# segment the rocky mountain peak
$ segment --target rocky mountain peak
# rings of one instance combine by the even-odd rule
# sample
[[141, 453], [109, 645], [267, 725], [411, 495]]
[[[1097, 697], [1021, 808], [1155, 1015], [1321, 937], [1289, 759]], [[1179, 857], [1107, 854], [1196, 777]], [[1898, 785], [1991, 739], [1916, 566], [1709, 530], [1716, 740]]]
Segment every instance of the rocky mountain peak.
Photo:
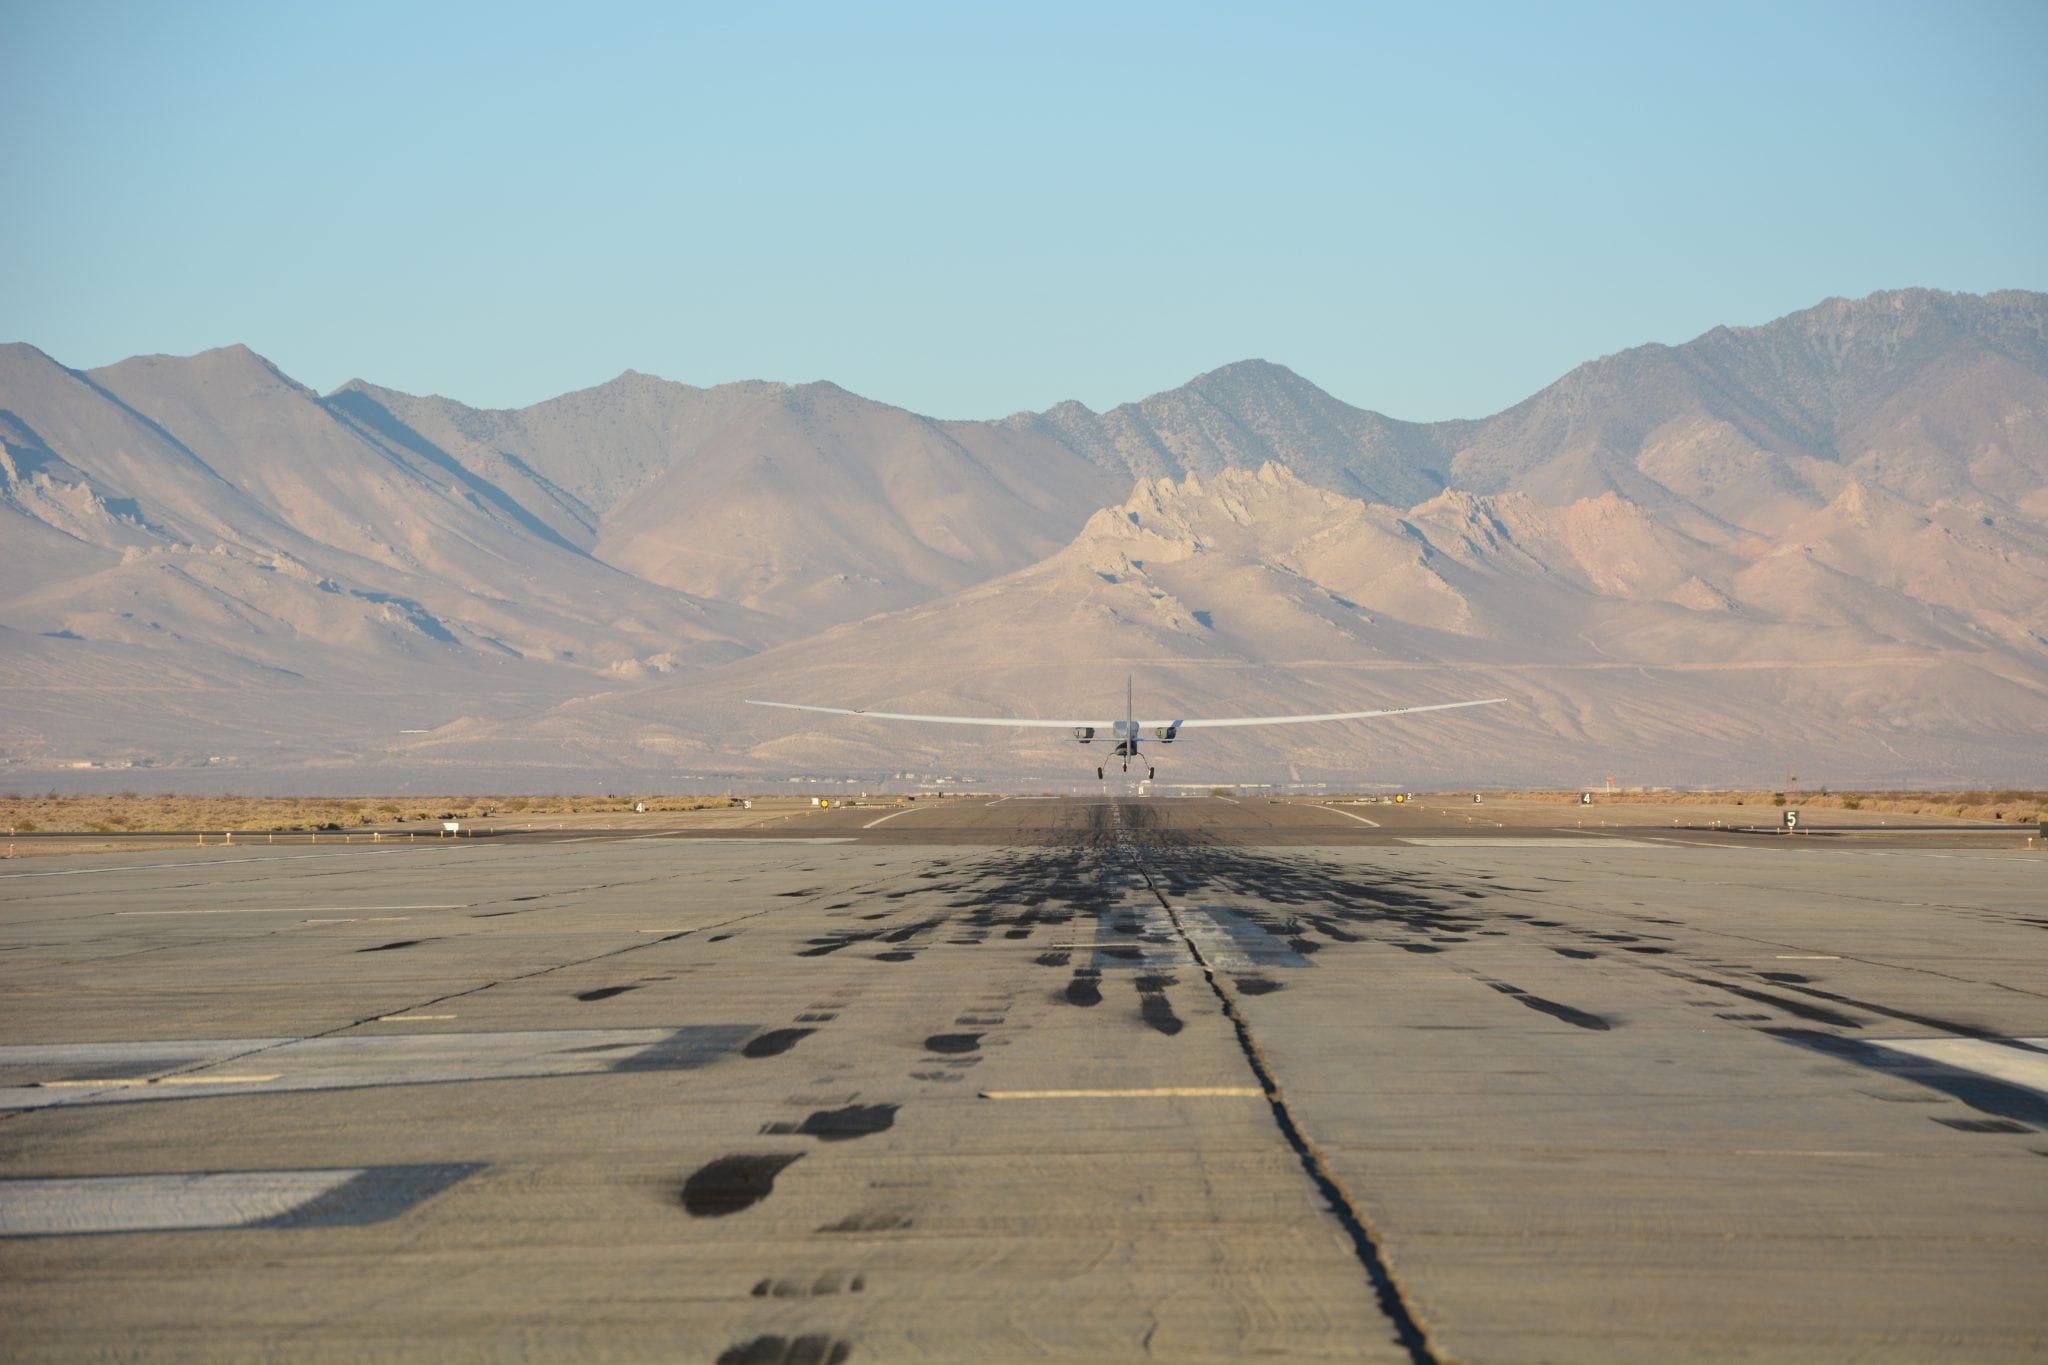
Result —
[[[1897, 767], [2003, 757], [2048, 740], [2035, 705], [2048, 682], [2048, 297], [1904, 290], [1824, 302], [1775, 322], [1614, 353], [1487, 419], [1411, 425], [1348, 405], [1279, 363], [1245, 359], [1100, 414], [1075, 401], [993, 422], [936, 421], [820, 383], [690, 386], [636, 370], [522, 409], [484, 410], [353, 381], [320, 401], [246, 346], [71, 372], [24, 342], [0, 349], [0, 636], [16, 656], [0, 687], [67, 679], [30, 700], [62, 748], [159, 743], [167, 711], [116, 682], [177, 671], [238, 700], [232, 724], [293, 738], [289, 763], [357, 750], [385, 717], [351, 699], [463, 697], [468, 753], [573, 752], [607, 764], [659, 749], [771, 770], [820, 751], [762, 716], [718, 701], [819, 669], [877, 698], [928, 686], [945, 669], [1012, 696], [1042, 695], [1046, 668], [1077, 680], [1107, 657], [1171, 673], [1214, 709], [1338, 709], [1361, 692], [1470, 694], [1475, 677], [1530, 704], [1522, 752], [1564, 774], [1590, 744], [1690, 781], [1798, 750], [1878, 754]], [[660, 677], [665, 701], [612, 704], [604, 690]], [[186, 720], [188, 749], [215, 754], [229, 745]], [[1017, 750], [997, 743], [975, 759], [1007, 763]], [[1858, 704], [1813, 710], [1846, 686]]]
[[218, 386], [252, 396], [272, 391], [309, 399], [318, 398], [316, 392], [292, 378], [271, 361], [242, 343], [235, 343], [185, 356], [159, 354], [133, 358], [92, 372], [96, 376], [119, 377], [124, 383], [174, 387], [183, 385]]

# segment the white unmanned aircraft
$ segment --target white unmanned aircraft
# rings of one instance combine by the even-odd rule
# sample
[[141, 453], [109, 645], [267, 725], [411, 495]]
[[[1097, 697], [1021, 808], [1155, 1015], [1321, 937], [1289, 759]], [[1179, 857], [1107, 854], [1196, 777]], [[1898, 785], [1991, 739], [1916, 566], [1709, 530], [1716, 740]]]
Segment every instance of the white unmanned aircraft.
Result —
[[[1307, 715], [1140, 720], [1135, 716], [1133, 687], [1127, 679], [1126, 718], [1110, 722], [1051, 719], [910, 714], [808, 705], [776, 701], [748, 700], [747, 704], [875, 719], [967, 725], [1069, 729], [1081, 744], [1091, 744], [1100, 730], [1106, 731], [1124, 772], [1129, 773], [1146, 730], [1160, 744], [1172, 744], [1183, 728], [1315, 723], [1384, 717], [1502, 703], [1508, 699], [1500, 698], [1389, 709]], [[1155, 770], [1147, 765], [1147, 779], [1152, 780]], [[1098, 766], [1098, 779], [1105, 777], [1105, 768]]]

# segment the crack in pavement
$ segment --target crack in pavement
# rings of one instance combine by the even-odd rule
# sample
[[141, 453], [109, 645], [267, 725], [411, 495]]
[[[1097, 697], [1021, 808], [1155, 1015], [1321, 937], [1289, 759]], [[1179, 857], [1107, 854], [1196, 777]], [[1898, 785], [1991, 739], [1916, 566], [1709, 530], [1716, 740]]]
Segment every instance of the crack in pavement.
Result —
[[1326, 1203], [1373, 1287], [1378, 1305], [1387, 1318], [1398, 1342], [1416, 1365], [1435, 1365], [1443, 1358], [1430, 1341], [1428, 1331], [1394, 1273], [1384, 1247], [1384, 1241], [1294, 1115], [1270, 1065], [1256, 1041], [1232, 991], [1222, 981], [1159, 882], [1142, 850], [1123, 826], [1120, 806], [1111, 804], [1111, 820], [1117, 825], [1116, 848], [1129, 860], [1162, 907], [1230, 1022], [1247, 1063], [1262, 1088], [1276, 1126]]

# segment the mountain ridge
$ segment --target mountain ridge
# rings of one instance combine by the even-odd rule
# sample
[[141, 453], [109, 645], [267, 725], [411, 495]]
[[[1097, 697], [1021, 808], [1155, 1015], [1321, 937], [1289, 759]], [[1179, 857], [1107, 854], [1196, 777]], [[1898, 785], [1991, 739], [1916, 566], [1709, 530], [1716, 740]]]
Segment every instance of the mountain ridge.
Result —
[[[775, 661], [941, 700], [942, 645], [963, 661], [1030, 652], [1033, 611], [1103, 651], [1235, 677], [1256, 695], [1195, 689], [1202, 705], [1243, 707], [1271, 695], [1330, 710], [1286, 668], [1420, 669], [1449, 683], [1460, 669], [1561, 670], [1525, 702], [1553, 736], [1614, 732], [1590, 721], [1630, 665], [1661, 672], [1650, 687], [1758, 753], [1776, 741], [1684, 680], [1706, 668], [1791, 669], [1743, 705], [1790, 723], [1794, 677], [1894, 661], [1856, 686], [1886, 732], [1829, 722], [1814, 732], [1904, 755], [1997, 754], [1982, 738], [2008, 719], [1971, 713], [2048, 696], [2048, 295], [1907, 290], [1826, 301], [1773, 322], [1600, 356], [1499, 414], [1414, 424], [1344, 404], [1282, 364], [1246, 359], [1100, 414], [1076, 402], [988, 421], [936, 420], [820, 382], [691, 386], [637, 371], [521, 409], [481, 410], [355, 380], [321, 396], [243, 345], [72, 371], [23, 342], [0, 351], [0, 673], [17, 699], [0, 733], [0, 771], [45, 771], [65, 753], [189, 755], [261, 744], [274, 768], [421, 757], [420, 743], [373, 735], [390, 697], [431, 725], [461, 715], [472, 770], [529, 725], [564, 754], [635, 756], [651, 721], [611, 703], [641, 687], [721, 721], [679, 745], [769, 771], [798, 751], [715, 699]], [[145, 704], [87, 705], [136, 669], [233, 702], [187, 708], [171, 746]], [[922, 652], [906, 670], [857, 662], [900, 637]], [[615, 734], [571, 739], [564, 709], [613, 719]], [[1085, 671], [1092, 661], [1040, 637], [1037, 656]], [[1937, 674], [1956, 696], [1935, 704], [1915, 691]], [[1010, 676], [1047, 694], [1048, 664]], [[819, 755], [863, 750], [818, 731]], [[953, 671], [952, 695], [992, 702]]]
[[[1205, 733], [1158, 759], [1172, 781], [1329, 780], [1433, 771], [1459, 780], [1532, 781], [1608, 769], [1711, 784], [1740, 781], [1782, 761], [1847, 780], [1871, 780], [1889, 763], [1910, 763], [1929, 777], [2009, 762], [2016, 737], [2037, 739], [2047, 698], [2040, 655], [1982, 660], [1982, 644], [1933, 629], [1888, 635], [1895, 622], [1847, 619], [1822, 630], [1762, 597], [1704, 602], [1643, 597], [1599, 570], [1599, 553], [1638, 554], [1632, 540], [1574, 522], [1624, 520], [1656, 539], [1656, 524], [1610, 495], [1570, 509], [1546, 509], [1521, 495], [1446, 494], [1414, 510], [1367, 506], [1272, 467], [1141, 483], [1126, 503], [1097, 513], [1072, 544], [1043, 562], [945, 598], [773, 648], [694, 680], [668, 682], [432, 745], [444, 760], [468, 744], [507, 753], [536, 742], [598, 747], [607, 733], [633, 731], [643, 749], [741, 772], [771, 773], [800, 755], [851, 770], [1078, 772], [1094, 761], [1063, 737], [749, 711], [745, 697], [946, 713], [1088, 714], [1115, 709], [1104, 678], [1130, 670], [1153, 707], [1188, 713], [1322, 711], [1507, 695], [1515, 704], [1477, 715], [1340, 727], [1277, 745], [1257, 731]], [[1536, 619], [1506, 632], [1487, 615], [1505, 600]], [[1502, 577], [1520, 582], [1512, 597], [1487, 586]]]

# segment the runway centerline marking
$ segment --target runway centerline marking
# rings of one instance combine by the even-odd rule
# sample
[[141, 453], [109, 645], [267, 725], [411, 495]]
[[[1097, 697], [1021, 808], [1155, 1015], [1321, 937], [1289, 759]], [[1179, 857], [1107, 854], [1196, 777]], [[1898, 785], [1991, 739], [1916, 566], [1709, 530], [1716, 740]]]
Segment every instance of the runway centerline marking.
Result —
[[1553, 837], [1445, 836], [1398, 836], [1399, 842], [1407, 845], [1428, 847], [1511, 848], [1540, 848], [1594, 852], [1601, 848], [1670, 849], [1685, 846], [1666, 843], [1654, 843], [1617, 836], [1586, 835], [1588, 839], [1596, 838], [1601, 841], [1597, 845], [1584, 841], [1572, 831]]
[[1264, 1098], [1266, 1093], [1262, 1088], [1247, 1086], [1196, 1086], [1188, 1087], [1010, 1090], [990, 1090], [980, 1092], [980, 1098], [992, 1100], [1116, 1099], [1163, 1098]]
[[29, 1083], [36, 1088], [100, 1088], [166, 1085], [247, 1084], [267, 1083], [279, 1079], [279, 1073], [238, 1075], [204, 1075], [149, 1077], [113, 1077], [46, 1081]]
[[711, 836], [707, 837], [683, 836], [668, 841], [679, 844], [799, 844], [810, 845], [843, 844], [857, 842], [852, 836], [768, 836], [746, 837]]
[[116, 917], [145, 917], [223, 914], [332, 912], [357, 912], [403, 910], [434, 910], [467, 908], [466, 902], [428, 905], [341, 906], [283, 907], [218, 907], [179, 909], [122, 911], [114, 912]]

